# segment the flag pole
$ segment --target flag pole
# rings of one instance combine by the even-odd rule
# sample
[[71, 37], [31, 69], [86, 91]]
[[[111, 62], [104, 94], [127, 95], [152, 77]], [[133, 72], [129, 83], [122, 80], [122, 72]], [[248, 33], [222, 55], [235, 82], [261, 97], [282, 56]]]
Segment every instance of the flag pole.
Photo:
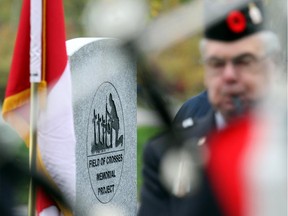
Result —
[[30, 178], [29, 194], [28, 203], [28, 216], [35, 216], [36, 198], [36, 189], [35, 182], [33, 178], [33, 177], [36, 172], [36, 166], [37, 146], [37, 125], [38, 95], [38, 83], [34, 82], [31, 83], [31, 87], [30, 100], [31, 98], [30, 105], [30, 131], [29, 138], [30, 136], [29, 147], [29, 164], [30, 172], [32, 175]]
[[45, 35], [42, 33], [43, 28], [42, 24], [43, 18], [43, 0], [30, 0], [30, 115], [29, 148], [29, 167], [31, 175], [30, 178], [29, 194], [28, 201], [28, 216], [36, 216], [36, 186], [34, 177], [37, 172], [37, 127], [37, 120], [39, 107], [39, 99], [38, 88], [40, 81], [41, 83], [43, 69], [42, 66], [42, 58], [43, 52], [42, 47], [42, 40]]

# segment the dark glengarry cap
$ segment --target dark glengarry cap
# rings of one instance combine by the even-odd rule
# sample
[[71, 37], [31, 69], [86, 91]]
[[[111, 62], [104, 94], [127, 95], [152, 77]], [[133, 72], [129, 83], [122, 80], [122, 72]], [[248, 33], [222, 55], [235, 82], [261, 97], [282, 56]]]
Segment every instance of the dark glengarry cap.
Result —
[[223, 41], [234, 41], [253, 34], [260, 31], [264, 29], [264, 12], [262, 2], [259, 0], [255, 0], [243, 5], [238, 9], [234, 9], [230, 10], [222, 16], [222, 18], [215, 22], [211, 25], [205, 28], [205, 38]]

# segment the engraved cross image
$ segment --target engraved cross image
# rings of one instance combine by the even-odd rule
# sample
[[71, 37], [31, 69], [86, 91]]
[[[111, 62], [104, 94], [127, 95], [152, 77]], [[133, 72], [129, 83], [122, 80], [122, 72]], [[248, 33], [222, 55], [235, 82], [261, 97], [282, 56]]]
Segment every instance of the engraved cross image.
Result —
[[91, 152], [94, 153], [97, 151], [111, 148], [120, 146], [121, 145], [122, 147], [123, 143], [123, 135], [119, 136], [120, 125], [119, 118], [117, 112], [116, 106], [111, 93], [109, 95], [109, 105], [106, 100], [105, 112], [105, 116], [98, 113], [97, 114], [95, 108], [93, 111], [93, 117], [92, 121], [94, 129], [94, 142], [92, 142], [92, 145]]

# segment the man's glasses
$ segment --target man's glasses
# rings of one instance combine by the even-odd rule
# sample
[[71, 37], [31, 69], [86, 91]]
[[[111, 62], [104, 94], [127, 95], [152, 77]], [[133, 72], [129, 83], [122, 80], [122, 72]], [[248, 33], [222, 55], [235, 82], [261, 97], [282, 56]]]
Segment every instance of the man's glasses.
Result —
[[227, 64], [231, 63], [236, 71], [249, 71], [253, 72], [253, 71], [259, 64], [259, 63], [267, 57], [267, 55], [260, 57], [255, 56], [251, 54], [243, 54], [230, 59], [226, 59], [215, 57], [208, 58], [203, 61], [204, 65], [208, 68], [206, 69], [217, 72], [220, 72], [224, 70]]

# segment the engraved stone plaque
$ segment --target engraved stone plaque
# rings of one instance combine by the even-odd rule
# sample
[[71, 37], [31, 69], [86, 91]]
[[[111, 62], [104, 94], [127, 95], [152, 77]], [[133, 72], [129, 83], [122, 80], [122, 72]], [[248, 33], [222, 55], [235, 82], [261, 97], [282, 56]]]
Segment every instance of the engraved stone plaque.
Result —
[[137, 131], [136, 108], [136, 65], [135, 61], [125, 49], [121, 48], [119, 41], [115, 39], [101, 38], [80, 38], [67, 41], [67, 46], [72, 76], [73, 107], [76, 138], [76, 215], [88, 215], [101, 209], [106, 208], [110, 210], [114, 208], [120, 215], [136, 215], [136, 135]]

